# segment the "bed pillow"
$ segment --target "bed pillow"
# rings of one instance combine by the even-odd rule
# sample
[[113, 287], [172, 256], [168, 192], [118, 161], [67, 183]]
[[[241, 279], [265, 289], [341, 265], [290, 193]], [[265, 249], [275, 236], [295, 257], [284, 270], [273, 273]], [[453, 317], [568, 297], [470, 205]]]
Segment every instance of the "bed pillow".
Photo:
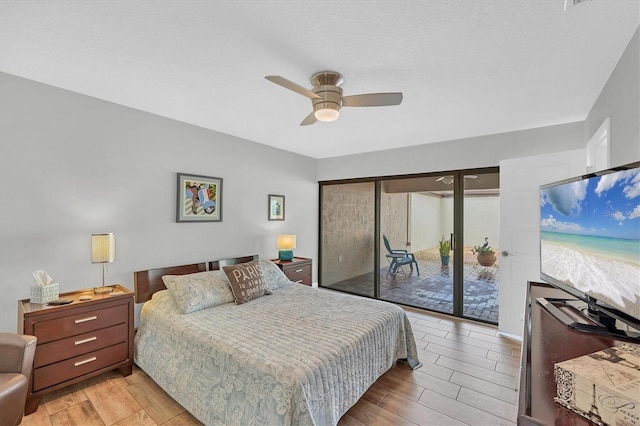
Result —
[[292, 284], [291, 282], [284, 273], [276, 264], [271, 261], [267, 260], [260, 260], [260, 262], [266, 281], [268, 288], [272, 290]]
[[259, 260], [254, 260], [249, 262], [234, 265], [224, 266], [222, 268], [228, 278], [236, 304], [242, 304], [248, 301], [271, 293], [267, 284], [263, 268]]
[[184, 314], [235, 301], [228, 282], [224, 274], [220, 271], [207, 271], [184, 275], [166, 275], [162, 277], [164, 283], [176, 302], [181, 312]]

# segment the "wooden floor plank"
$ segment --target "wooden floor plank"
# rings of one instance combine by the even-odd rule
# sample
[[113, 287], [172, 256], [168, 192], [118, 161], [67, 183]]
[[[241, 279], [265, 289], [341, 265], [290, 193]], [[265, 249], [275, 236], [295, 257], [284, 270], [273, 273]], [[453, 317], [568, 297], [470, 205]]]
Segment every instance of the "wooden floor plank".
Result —
[[368, 400], [378, 405], [384, 398], [388, 392], [393, 392], [409, 400], [417, 401], [420, 397], [424, 389], [425, 388], [413, 382], [402, 378], [399, 378], [392, 374], [386, 373], [380, 377], [372, 387], [377, 386], [383, 387], [386, 391], [382, 397], [377, 401]]
[[436, 392], [425, 390], [419, 401], [419, 403], [461, 422], [471, 425], [507, 425], [511, 426], [515, 424], [515, 418], [511, 421], [505, 419], [459, 401], [444, 397]]
[[90, 388], [86, 388], [85, 391], [93, 406], [107, 425], [110, 425], [116, 422], [132, 415], [142, 410], [142, 408], [135, 398], [122, 386], [120, 381], [116, 379], [111, 379], [98, 383]]
[[496, 384], [487, 382], [487, 381], [459, 372], [454, 372], [450, 382], [460, 385], [461, 387], [477, 391], [511, 404], [517, 404], [518, 398], [518, 392], [513, 389]]
[[185, 411], [183, 407], [170, 397], [151, 379], [146, 379], [127, 387], [127, 389], [140, 403], [140, 404], [154, 421], [160, 425], [170, 420]]
[[512, 354], [512, 347], [508, 345], [504, 344], [489, 342], [483, 339], [474, 338], [469, 336], [464, 336], [457, 334], [449, 333], [445, 338], [445, 339], [480, 348], [487, 350], [491, 350], [495, 352], [503, 353], [508, 354]]
[[377, 405], [372, 404], [365, 400], [361, 399], [346, 413], [352, 417], [368, 426], [384, 426], [393, 425], [400, 426], [404, 425], [411, 426], [415, 426], [418, 424], [407, 420], [407, 419]]
[[[442, 330], [431, 326], [424, 323], [418, 324], [412, 324], [412, 331], [421, 333], [421, 336], [414, 335], [416, 340], [424, 340], [425, 335], [429, 335], [436, 336], [444, 338], [449, 332], [448, 330]], [[437, 325], [437, 323], [433, 323], [431, 324]]]
[[438, 364], [444, 367], [467, 374], [474, 377], [506, 387], [514, 389], [517, 388], [517, 380], [515, 377], [507, 375], [490, 370], [485, 369], [469, 364], [442, 356], [438, 360]]
[[518, 342], [500, 335], [492, 336], [481, 333], [474, 331], [470, 331], [469, 337], [497, 344], [503, 346], [507, 346], [513, 349], [520, 349], [520, 343]]
[[488, 353], [488, 349], [469, 344], [461, 341], [433, 336], [427, 335], [421, 340], [430, 343], [434, 343], [446, 347], [468, 353], [478, 356], [482, 357], [486, 357]]
[[506, 420], [516, 423], [517, 418], [517, 403], [509, 403], [492, 397], [481, 392], [479, 392], [465, 388], [462, 388], [460, 394], [457, 400], [466, 404], [491, 413]]
[[203, 424], [190, 414], [185, 411], [172, 419], [163, 424], [162, 426], [203, 426]]
[[382, 408], [397, 415], [410, 420], [420, 425], [436, 425], [451, 426], [464, 425], [464, 423], [458, 421], [449, 416], [418, 402], [408, 402], [395, 394], [391, 393], [379, 404]]
[[494, 370], [497, 362], [483, 357], [471, 354], [434, 343], [430, 343], [425, 350], [428, 352], [433, 352], [444, 356], [484, 368]]
[[518, 367], [520, 366], [520, 356], [514, 356], [510, 354], [500, 353], [489, 350], [487, 356], [487, 358], [507, 364]]
[[500, 362], [496, 362], [496, 366], [495, 371], [505, 374], [510, 375], [515, 377], [519, 377], [520, 367], [507, 364]]
[[368, 389], [362, 397], [372, 403], [377, 405], [386, 395], [389, 391], [388, 385], [387, 387], [385, 383], [381, 382], [383, 381], [378, 380]]
[[436, 360], [436, 363], [423, 363], [423, 365], [417, 372], [430, 375], [446, 381], [448, 381], [453, 373], [454, 370], [438, 364]]
[[470, 332], [474, 331], [477, 332], [490, 335], [497, 335], [498, 330], [496, 326], [477, 322], [459, 318], [449, 317], [443, 317], [439, 322], [442, 324], [454, 325], [458, 328], [466, 330]]
[[140, 411], [129, 416], [113, 424], [112, 426], [158, 426], [149, 415], [143, 410]]
[[55, 413], [49, 417], [52, 425], [53, 426], [105, 426], [111, 424], [104, 422], [89, 400], [84, 401]]

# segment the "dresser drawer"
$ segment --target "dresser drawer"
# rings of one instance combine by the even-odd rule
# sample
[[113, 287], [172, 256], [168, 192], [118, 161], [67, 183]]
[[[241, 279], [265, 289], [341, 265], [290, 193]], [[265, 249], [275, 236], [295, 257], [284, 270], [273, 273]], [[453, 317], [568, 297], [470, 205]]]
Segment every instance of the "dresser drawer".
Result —
[[95, 330], [126, 322], [128, 317], [128, 304], [120, 305], [98, 310], [68, 316], [56, 319], [34, 323], [33, 328], [33, 333], [38, 339], [38, 347], [44, 343], [89, 332]]
[[105, 348], [76, 357], [62, 361], [39, 368], [34, 369], [33, 374], [33, 392], [38, 391], [46, 388], [114, 364], [126, 360], [128, 355], [128, 344], [125, 342]]
[[284, 268], [283, 271], [289, 280], [296, 282], [307, 279], [310, 282], [307, 284], [306, 282], [305, 284], [310, 285], [311, 273], [311, 264], [307, 265], [293, 265], [289, 267]]
[[63, 339], [43, 344], [38, 344], [34, 361], [34, 368], [38, 368], [49, 364], [80, 355], [113, 345], [127, 340], [128, 326], [125, 322], [118, 325]]

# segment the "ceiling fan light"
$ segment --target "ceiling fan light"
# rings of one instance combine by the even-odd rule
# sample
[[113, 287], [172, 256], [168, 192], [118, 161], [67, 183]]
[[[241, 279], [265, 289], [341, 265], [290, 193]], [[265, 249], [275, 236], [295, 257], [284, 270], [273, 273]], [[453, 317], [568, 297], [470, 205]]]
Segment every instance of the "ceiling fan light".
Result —
[[317, 120], [320, 121], [327, 122], [331, 122], [337, 120], [340, 114], [340, 112], [335, 109], [326, 108], [322, 109], [319, 109], [315, 110], [314, 114]]

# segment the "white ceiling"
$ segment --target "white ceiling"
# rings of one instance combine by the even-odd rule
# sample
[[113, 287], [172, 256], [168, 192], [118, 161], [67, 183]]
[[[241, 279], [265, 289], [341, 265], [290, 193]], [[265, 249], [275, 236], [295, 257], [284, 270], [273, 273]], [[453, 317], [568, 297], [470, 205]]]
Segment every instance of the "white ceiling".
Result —
[[[564, 11], [564, 0], [437, 0], [385, 1], [357, 0], [155, 1], [130, 0], [120, 1], [14, 1], [0, 0], [0, 67], [1, 71], [301, 154], [321, 158], [476, 136], [584, 120], [640, 22], [640, 0], [586, 0]], [[321, 70], [334, 70], [344, 74], [344, 95], [374, 92], [403, 91], [404, 100], [400, 106], [372, 108], [344, 108], [338, 121], [303, 127], [298, 125], [311, 110], [311, 100], [264, 80], [264, 75], [280, 75], [308, 88], [310, 75]]]

